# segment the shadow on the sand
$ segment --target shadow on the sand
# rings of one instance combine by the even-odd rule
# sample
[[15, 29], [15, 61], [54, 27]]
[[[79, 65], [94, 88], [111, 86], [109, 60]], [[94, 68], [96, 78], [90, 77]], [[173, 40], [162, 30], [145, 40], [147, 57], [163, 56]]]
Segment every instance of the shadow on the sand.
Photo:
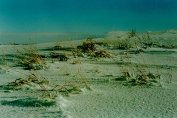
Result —
[[9, 90], [8, 87], [8, 85], [0, 85], [0, 92], [5, 92]]
[[59, 118], [68, 118], [64, 115], [63, 111], [59, 111], [55, 112], [44, 112], [43, 115], [44, 118], [48, 118], [52, 117]]
[[54, 47], [43, 49], [39, 49], [42, 51], [71, 51], [75, 49], [76, 48], [70, 47], [64, 47], [58, 46], [54, 46]]
[[2, 63], [6, 61], [11, 61], [11, 62], [15, 61], [16, 58], [17, 60], [17, 55], [15, 54], [8, 54], [4, 55], [0, 55], [0, 59], [1, 59], [0, 63]]
[[9, 97], [8, 95], [8, 97], [6, 96], [4, 97], [0, 97], [3, 99], [14, 99], [27, 97], [29, 96], [13, 96]]
[[19, 99], [11, 101], [9, 101], [5, 100], [1, 101], [1, 105], [13, 106], [22, 107], [48, 107], [53, 106], [57, 103], [53, 100], [44, 99], [34, 98], [25, 98], [23, 99]]
[[92, 64], [107, 65], [120, 65], [131, 66], [138, 67], [136, 66], [146, 67], [151, 68], [149, 67], [154, 68], [160, 68], [169, 69], [174, 68], [172, 69], [177, 69], [177, 66], [175, 65], [169, 65], [163, 64], [165, 65], [160, 64], [162, 65], [152, 64], [142, 64], [144, 63], [140, 64], [142, 63], [128, 62], [117, 61], [113, 62], [96, 62], [92, 61]]
[[161, 54], [159, 55], [164, 54], [171, 54], [176, 53], [176, 51], [172, 51], [167, 50], [163, 51], [144, 51], [145, 54]]

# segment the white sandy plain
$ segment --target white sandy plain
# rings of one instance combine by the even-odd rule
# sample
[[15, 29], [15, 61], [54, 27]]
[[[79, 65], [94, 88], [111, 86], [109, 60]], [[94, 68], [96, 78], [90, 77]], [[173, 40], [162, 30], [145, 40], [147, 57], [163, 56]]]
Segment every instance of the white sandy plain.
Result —
[[[68, 61], [64, 62], [57, 61], [57, 60], [52, 63], [51, 60], [46, 60], [47, 64], [49, 68], [41, 70], [37, 70], [36, 72], [45, 77], [52, 83], [64, 83], [77, 77], [78, 73], [87, 80], [89, 81], [90, 90], [83, 88], [81, 94], [72, 94], [69, 96], [65, 96], [59, 95], [56, 99], [57, 103], [55, 106], [45, 107], [31, 107], [19, 106], [16, 104], [10, 104], [6, 105], [0, 104], [0, 118], [177, 118], [177, 57], [177, 49], [150, 48], [145, 51], [154, 51], [158, 50], [175, 51], [172, 53], [168, 54], [151, 54], [147, 53], [137, 54], [131, 54], [130, 57], [131, 57], [129, 61], [136, 64], [144, 64], [148, 65], [148, 70], [152, 72], [157, 73], [161, 75], [159, 86], [144, 87], [142, 86], [125, 86], [119, 81], [112, 81], [121, 74], [121, 67], [118, 63], [120, 60], [119, 50], [108, 50], [115, 56], [112, 58], [100, 58], [98, 59], [86, 57], [78, 57], [76, 58], [70, 57]], [[8, 63], [0, 65], [0, 85], [4, 85], [15, 80], [19, 78], [25, 78], [25, 74], [30, 72], [20, 67], [12, 66], [14, 62], [6, 62]], [[0, 102], [4, 101], [12, 101], [32, 97], [38, 96], [38, 93], [29, 93], [24, 90], [20, 91], [8, 91], [0, 90]], [[13, 53], [14, 48], [21, 48], [26, 46], [0, 45], [0, 50], [3, 50], [2, 54], [9, 54]], [[65, 42], [60, 42], [61, 45], [66, 46], [71, 46], [78, 45], [81, 41], [67, 41]], [[54, 45], [54, 43], [45, 44], [41, 44], [33, 45], [39, 48], [46, 48]], [[171, 37], [173, 37], [167, 33], [175, 33], [170, 31], [165, 34], [163, 34], [166, 39], [167, 34]], [[127, 65], [127, 68], [131, 71], [133, 65]], [[107, 36], [113, 35], [120, 34], [115, 32]], [[72, 64], [73, 61], [78, 61], [78, 64]], [[122, 31], [120, 37], [125, 35]], [[66, 53], [71, 54], [71, 52], [63, 51]], [[176, 34], [174, 37], [176, 38]]]

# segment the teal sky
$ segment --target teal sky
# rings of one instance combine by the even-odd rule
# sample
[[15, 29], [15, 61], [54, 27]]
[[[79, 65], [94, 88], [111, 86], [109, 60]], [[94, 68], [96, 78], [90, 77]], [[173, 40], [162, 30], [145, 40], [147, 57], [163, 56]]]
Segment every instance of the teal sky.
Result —
[[140, 31], [155, 30], [177, 29], [177, 0], [0, 0], [0, 32], [105, 32], [115, 30], [130, 30], [131, 28], [135, 28]]

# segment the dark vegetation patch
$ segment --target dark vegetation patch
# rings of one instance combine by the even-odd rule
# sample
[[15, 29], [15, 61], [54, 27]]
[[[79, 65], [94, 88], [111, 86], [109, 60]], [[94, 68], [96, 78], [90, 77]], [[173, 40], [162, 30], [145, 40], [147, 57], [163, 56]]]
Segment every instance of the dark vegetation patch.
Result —
[[177, 52], [175, 51], [171, 51], [167, 50], [169, 51], [166, 50], [164, 51], [144, 51], [144, 53], [149, 54], [172, 54]]
[[91, 90], [86, 80], [81, 77], [78, 77], [74, 79], [71, 80], [73, 81], [69, 81], [65, 83], [52, 83], [46, 78], [40, 75], [34, 74], [36, 73], [31, 73], [31, 74], [26, 77], [28, 78], [21, 78], [14, 80], [16, 81], [11, 82], [6, 85], [1, 85], [0, 88], [2, 90], [4, 90], [4, 92], [13, 91], [23, 91], [26, 93], [34, 93], [35, 95], [35, 97], [42, 99], [48, 99], [55, 100], [55, 98], [59, 95], [67, 96], [71, 94], [79, 94], [81, 91], [82, 93], [81, 88], [85, 88], [89, 90]]
[[97, 48], [98, 44], [100, 46], [105, 46], [106, 44], [107, 43], [95, 41], [91, 39], [86, 39], [88, 40], [84, 41], [82, 45], [77, 46], [77, 50], [73, 51], [73, 55], [76, 56], [82, 56], [86, 55], [91, 57], [102, 58], [110, 58], [112, 56], [111, 53], [103, 49], [102, 50], [98, 49]]
[[134, 76], [136, 77], [131, 76], [127, 75], [129, 76], [126, 75], [122, 76], [122, 80], [123, 78], [127, 81], [123, 84], [126, 85], [130, 85], [134, 86], [138, 85], [143, 86], [141, 85], [152, 86], [155, 84], [153, 83], [159, 83], [160, 77], [160, 75], [156, 75], [152, 73], [139, 73]]
[[65, 54], [61, 53], [51, 52], [50, 54], [50, 58], [54, 59], [58, 59], [60, 61], [66, 61], [70, 58]]
[[91, 40], [92, 39], [88, 39], [84, 42], [83, 43], [83, 44], [79, 46], [77, 46], [77, 50], [78, 48], [81, 52], [86, 53], [90, 53], [96, 51], [96, 49], [95, 45], [96, 45], [95, 41]]
[[1, 101], [1, 104], [4, 105], [10, 106], [25, 107], [48, 107], [56, 105], [56, 101], [47, 99], [32, 98], [28, 97], [30, 98], [19, 99], [10, 101], [5, 100]]
[[94, 56], [95, 57], [106, 58], [110, 58], [112, 56], [110, 52], [109, 54], [109, 52], [104, 50], [99, 50], [101, 51], [95, 51]]
[[42, 51], [71, 51], [77, 48], [71, 47], [66, 47], [58, 46], [54, 46], [54, 47], [43, 49], [39, 49]]
[[46, 64], [44, 58], [42, 57], [46, 57], [41, 55], [40, 55], [37, 49], [33, 48], [25, 48], [22, 50], [18, 50], [17, 53], [18, 59], [18, 63], [19, 65], [24, 67], [24, 69], [30, 70], [34, 69], [32, 70], [39, 70], [45, 68], [46, 68]]

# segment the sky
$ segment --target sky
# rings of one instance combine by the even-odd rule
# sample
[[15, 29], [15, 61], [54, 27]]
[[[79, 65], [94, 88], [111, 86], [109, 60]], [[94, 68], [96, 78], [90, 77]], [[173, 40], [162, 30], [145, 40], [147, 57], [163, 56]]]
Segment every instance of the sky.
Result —
[[0, 32], [106, 32], [114, 30], [129, 30], [135, 28], [140, 31], [149, 30], [160, 30], [173, 29], [177, 28], [177, 0], [0, 0]]

